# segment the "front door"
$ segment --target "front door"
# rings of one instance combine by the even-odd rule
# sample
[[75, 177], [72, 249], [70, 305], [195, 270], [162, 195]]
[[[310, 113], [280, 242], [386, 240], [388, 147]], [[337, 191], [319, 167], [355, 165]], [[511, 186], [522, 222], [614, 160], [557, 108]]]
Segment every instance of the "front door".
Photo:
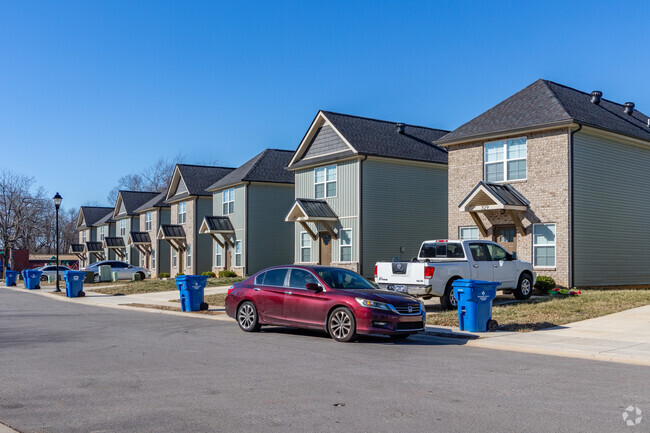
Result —
[[319, 264], [325, 266], [331, 266], [331, 257], [332, 253], [331, 248], [331, 235], [328, 233], [321, 233], [319, 237]]
[[516, 251], [516, 226], [496, 226], [494, 229], [494, 241], [504, 247], [508, 252], [512, 253]]

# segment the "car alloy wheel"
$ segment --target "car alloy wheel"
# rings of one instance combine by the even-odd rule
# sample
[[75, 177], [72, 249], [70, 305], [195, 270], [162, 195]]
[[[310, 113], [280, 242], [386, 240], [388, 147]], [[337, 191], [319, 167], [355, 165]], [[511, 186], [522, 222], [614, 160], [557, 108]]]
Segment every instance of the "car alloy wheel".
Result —
[[331, 337], [335, 340], [341, 342], [348, 342], [354, 337], [356, 329], [356, 325], [354, 317], [351, 311], [347, 308], [341, 307], [334, 310], [330, 316], [328, 323], [328, 329]]
[[253, 303], [249, 301], [245, 301], [239, 308], [237, 314], [237, 320], [240, 327], [243, 331], [248, 332], [254, 332], [259, 330], [261, 326], [259, 325], [257, 312], [255, 307]]

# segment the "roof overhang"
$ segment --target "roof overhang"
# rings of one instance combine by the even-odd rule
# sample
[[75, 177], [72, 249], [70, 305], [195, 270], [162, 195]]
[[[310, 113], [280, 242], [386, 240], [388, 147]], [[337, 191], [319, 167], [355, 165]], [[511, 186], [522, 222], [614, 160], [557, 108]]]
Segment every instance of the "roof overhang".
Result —
[[92, 254], [99, 260], [105, 260], [105, 254], [104, 249], [101, 242], [91, 241], [87, 241], [84, 246], [84, 253], [88, 254]]
[[539, 125], [535, 125], [490, 132], [482, 134], [476, 134], [456, 139], [448, 139], [446, 140], [444, 136], [439, 140], [435, 141], [434, 144], [443, 147], [454, 145], [464, 144], [477, 141], [484, 141], [501, 138], [507, 136], [525, 133], [537, 132], [565, 127], [577, 128], [580, 126], [573, 119], [557, 122]]
[[184, 229], [181, 225], [161, 225], [158, 231], [157, 235], [157, 239], [167, 241], [171, 247], [177, 251], [184, 251], [186, 247], [186, 237]]
[[209, 234], [218, 245], [224, 248], [228, 245], [234, 248], [234, 237], [235, 231], [229, 218], [224, 216], [205, 216], [198, 233], [205, 234]]
[[459, 211], [472, 212], [476, 212], [507, 209], [522, 211], [526, 211], [529, 206], [507, 203], [505, 202], [488, 188], [481, 184], [479, 184], [463, 201], [459, 206]]
[[152, 248], [151, 240], [150, 236], [148, 232], [135, 232], [131, 231], [127, 241], [128, 245], [132, 245], [136, 247], [137, 250], [146, 256], [151, 255], [153, 249]]
[[69, 251], [70, 253], [75, 255], [81, 260], [85, 260], [86, 258], [85, 245], [83, 244], [71, 244], [70, 247]]
[[335, 215], [334, 211], [330, 208], [326, 201], [322, 200], [309, 200], [312, 202], [318, 202], [322, 206], [326, 206], [330, 215], [320, 214], [314, 212], [306, 208], [305, 200], [297, 199], [284, 220], [287, 222], [299, 223], [310, 236], [313, 240], [317, 240], [319, 236], [307, 223], [319, 224], [331, 235], [333, 239], [337, 239], [338, 235], [334, 229], [334, 227], [339, 220]]
[[105, 249], [114, 251], [114, 253], [123, 259], [126, 257], [126, 246], [122, 237], [105, 237], [103, 241], [103, 246]]

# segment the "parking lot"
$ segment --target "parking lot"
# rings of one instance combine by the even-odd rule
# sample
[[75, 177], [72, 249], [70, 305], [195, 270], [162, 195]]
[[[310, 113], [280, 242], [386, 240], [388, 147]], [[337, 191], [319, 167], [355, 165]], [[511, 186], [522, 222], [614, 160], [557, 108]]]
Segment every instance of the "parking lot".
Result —
[[481, 349], [465, 345], [463, 340], [421, 335], [401, 344], [373, 336], [350, 344], [337, 344], [323, 334], [274, 327], [258, 334], [243, 334], [235, 323], [80, 305], [26, 292], [1, 290], [0, 303], [0, 421], [22, 432], [157, 431], [484, 431], [616, 431], [625, 429], [620, 413], [630, 404], [647, 407], [650, 403], [646, 387], [647, 368], [634, 366]]

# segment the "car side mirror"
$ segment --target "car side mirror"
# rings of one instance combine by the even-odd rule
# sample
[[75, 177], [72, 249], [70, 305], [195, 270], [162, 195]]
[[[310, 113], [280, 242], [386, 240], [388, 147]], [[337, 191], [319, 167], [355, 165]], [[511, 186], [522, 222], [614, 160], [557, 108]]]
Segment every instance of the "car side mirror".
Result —
[[316, 292], [320, 292], [321, 290], [321, 286], [316, 283], [307, 283], [306, 285], [306, 289], [312, 291]]
[[517, 260], [517, 256], [516, 252], [512, 252], [512, 254], [509, 254], [508, 259], [510, 261], [512, 261]]

